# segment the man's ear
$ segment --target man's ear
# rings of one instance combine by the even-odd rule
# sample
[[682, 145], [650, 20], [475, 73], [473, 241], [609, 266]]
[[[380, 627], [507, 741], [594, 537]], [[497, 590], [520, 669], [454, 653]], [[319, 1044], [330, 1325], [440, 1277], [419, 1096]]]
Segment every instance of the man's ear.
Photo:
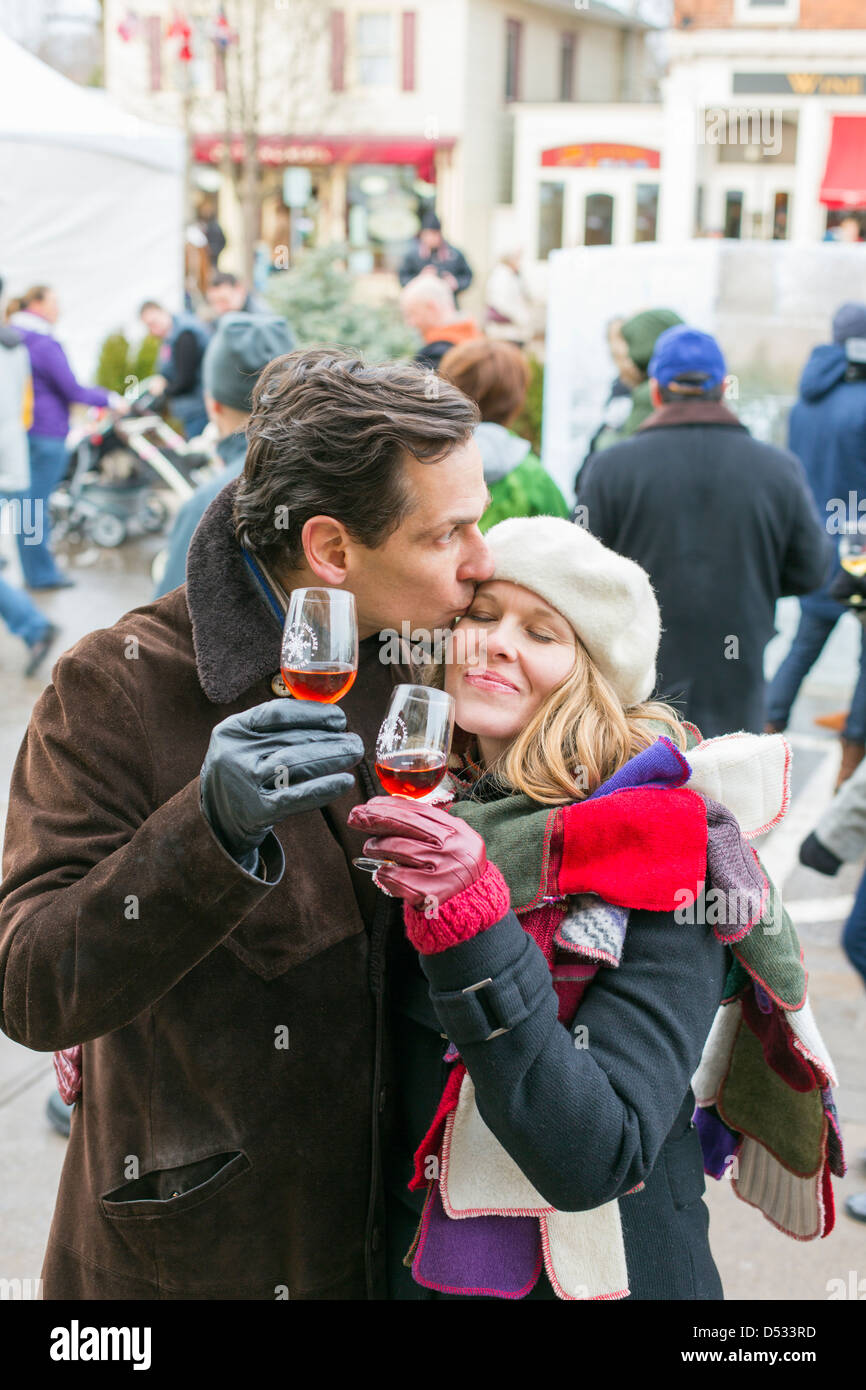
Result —
[[308, 519], [302, 529], [301, 537], [307, 564], [316, 576], [328, 587], [338, 587], [345, 582], [347, 575], [347, 562], [350, 540], [344, 527], [340, 522], [329, 516], [318, 515]]
[[658, 382], [655, 378], [650, 378], [650, 399], [654, 409], [659, 409], [663, 404], [661, 393]]

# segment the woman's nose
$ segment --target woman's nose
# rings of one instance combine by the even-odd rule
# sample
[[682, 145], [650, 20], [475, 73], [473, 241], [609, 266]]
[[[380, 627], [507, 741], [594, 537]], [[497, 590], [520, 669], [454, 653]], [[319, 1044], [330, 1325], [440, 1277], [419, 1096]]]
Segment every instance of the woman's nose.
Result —
[[486, 637], [486, 653], [488, 658], [495, 657], [504, 660], [513, 661], [517, 660], [517, 649], [514, 632], [510, 624], [503, 620], [490, 627], [482, 630]]

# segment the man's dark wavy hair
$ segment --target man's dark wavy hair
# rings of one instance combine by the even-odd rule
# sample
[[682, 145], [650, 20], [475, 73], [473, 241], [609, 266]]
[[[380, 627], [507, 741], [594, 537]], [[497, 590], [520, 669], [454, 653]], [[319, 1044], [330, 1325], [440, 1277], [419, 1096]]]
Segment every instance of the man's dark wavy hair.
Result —
[[245, 467], [235, 493], [234, 520], [237, 537], [262, 555], [294, 569], [303, 565], [302, 527], [310, 517], [321, 514], [340, 520], [354, 540], [372, 549], [384, 543], [412, 509], [413, 500], [402, 463], [406, 452], [425, 463], [435, 463], [469, 439], [480, 417], [476, 405], [459, 390], [412, 361], [370, 365], [342, 349], [324, 348], [295, 351], [274, 359], [262, 373], [253, 393]]

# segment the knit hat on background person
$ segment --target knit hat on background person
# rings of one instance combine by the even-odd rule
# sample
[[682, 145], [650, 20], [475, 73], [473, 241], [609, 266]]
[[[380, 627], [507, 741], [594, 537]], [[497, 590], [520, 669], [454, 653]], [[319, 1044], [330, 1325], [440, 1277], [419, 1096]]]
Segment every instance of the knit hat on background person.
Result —
[[205, 351], [202, 367], [203, 390], [221, 404], [249, 414], [252, 409], [252, 394], [260, 374], [270, 361], [294, 350], [296, 345], [292, 331], [285, 319], [278, 316], [237, 312], [222, 315], [212, 338]]
[[848, 301], [839, 307], [832, 320], [833, 342], [839, 345], [844, 344], [849, 338], [866, 338], [866, 303]]
[[631, 360], [641, 371], [646, 371], [658, 337], [666, 330], [683, 322], [680, 316], [673, 311], [665, 309], [655, 309], [642, 312], [627, 320], [621, 325], [620, 332], [627, 345]]
[[420, 225], [422, 230], [441, 230], [441, 223], [436, 213], [429, 209], [422, 214]]
[[592, 660], [627, 708], [648, 698], [656, 685], [655, 663], [661, 632], [659, 607], [647, 573], [635, 562], [610, 550], [584, 528], [562, 518], [545, 517], [509, 518], [493, 526], [484, 536], [495, 564], [492, 581], [509, 581], [535, 592], [567, 619], [586, 647]]

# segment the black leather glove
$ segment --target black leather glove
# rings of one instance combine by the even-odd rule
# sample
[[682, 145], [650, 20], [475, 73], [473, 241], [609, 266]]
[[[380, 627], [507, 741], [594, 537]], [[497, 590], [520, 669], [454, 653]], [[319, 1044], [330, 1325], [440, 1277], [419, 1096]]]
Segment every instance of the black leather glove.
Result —
[[360, 737], [346, 731], [345, 713], [334, 705], [277, 698], [227, 718], [214, 727], [201, 772], [201, 804], [205, 816], [225, 849], [250, 873], [255, 873], [259, 848], [274, 825], [290, 815], [320, 808], [351, 789], [355, 781], [349, 770], [361, 760], [365, 751]]
[[813, 832], [802, 842], [799, 851], [800, 862], [816, 871], [829, 876], [835, 875], [843, 861], [821, 842]]
[[853, 612], [858, 615], [862, 615], [866, 609], [866, 578], [852, 574], [847, 571], [840, 569], [831, 583], [828, 594], [837, 601], [844, 604]]

